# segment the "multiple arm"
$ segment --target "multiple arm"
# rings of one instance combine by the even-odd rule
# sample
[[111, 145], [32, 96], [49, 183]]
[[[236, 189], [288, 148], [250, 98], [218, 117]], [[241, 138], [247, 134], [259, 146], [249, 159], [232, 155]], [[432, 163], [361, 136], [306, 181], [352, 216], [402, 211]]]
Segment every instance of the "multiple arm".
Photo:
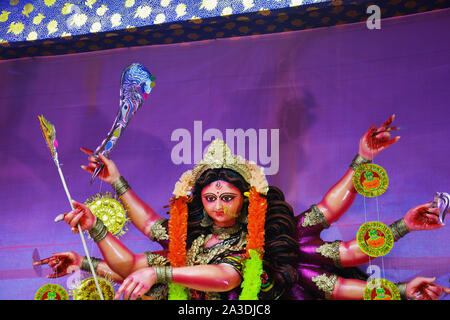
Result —
[[[353, 184], [353, 177], [355, 166], [353, 162], [349, 169], [345, 174], [326, 194], [322, 200], [317, 205], [317, 209], [322, 213], [327, 225], [334, 223], [345, 213], [352, 204], [357, 194]], [[394, 119], [394, 114], [378, 128], [372, 126], [361, 139], [359, 145], [358, 159], [368, 163], [378, 154], [386, 148], [398, 141], [400, 137], [391, 138], [390, 132], [398, 128], [390, 126]], [[315, 252], [323, 252], [336, 263], [343, 267], [351, 267], [365, 264], [373, 258], [364, 253], [359, 247], [357, 241], [354, 239], [349, 241], [340, 241], [337, 247], [329, 243], [328, 248], [336, 248], [335, 254], [330, 254], [333, 250], [326, 252], [321, 246]], [[411, 208], [401, 222], [404, 226], [404, 233], [417, 230], [427, 230], [439, 228], [444, 225], [439, 223], [437, 209], [431, 207], [431, 202]], [[449, 289], [432, 284], [430, 279], [424, 278], [416, 278], [407, 284], [407, 298], [426, 299], [436, 299], [444, 292]], [[336, 277], [335, 284], [331, 299], [362, 299], [366, 281]], [[304, 251], [310, 250], [306, 244]], [[395, 237], [396, 242], [399, 237]]]
[[[158, 281], [154, 266], [149, 268], [145, 254], [134, 254], [111, 234], [107, 233], [105, 237], [97, 242], [105, 261], [100, 261], [97, 268], [98, 275], [106, 274], [112, 277], [114, 281], [123, 282], [116, 295], [117, 300], [123, 293], [124, 299], [135, 299], [141, 296], [151, 288]], [[183, 286], [202, 291], [228, 291], [238, 286], [241, 281], [241, 276], [234, 268], [226, 264], [204, 265], [176, 268], [172, 269], [172, 281]], [[358, 194], [353, 185], [353, 176], [355, 167], [351, 166], [344, 175], [326, 194], [316, 207], [323, 215], [326, 224], [330, 225], [335, 222], [349, 209]], [[360, 140], [358, 158], [369, 162], [381, 151], [398, 141], [400, 137], [391, 138], [390, 131], [397, 128], [391, 126], [394, 119], [394, 114], [378, 128], [372, 126]], [[120, 199], [127, 209], [127, 213], [135, 226], [145, 235], [150, 236], [153, 224], [162, 218], [152, 208], [139, 198], [133, 190], [128, 188], [120, 195]], [[409, 231], [418, 230], [433, 229], [441, 227], [429, 203], [411, 209], [403, 219], [404, 223]], [[437, 299], [443, 292], [450, 293], [450, 289], [439, 286], [433, 283], [434, 279], [422, 278], [418, 277], [409, 282], [406, 287], [407, 298], [424, 299]], [[337, 277], [331, 295], [331, 299], [362, 299], [367, 282], [359, 280]], [[368, 262], [372, 258], [361, 251], [355, 239], [345, 242], [339, 242], [337, 249], [337, 255], [341, 266], [348, 267], [360, 265]], [[79, 203], [75, 210], [65, 215], [65, 221], [72, 226], [81, 225], [84, 230], [90, 230], [95, 223], [95, 217]], [[117, 168], [113, 162], [99, 154], [101, 160], [105, 165], [98, 177], [113, 185], [122, 178]], [[98, 160], [89, 155], [89, 165], [81, 167], [91, 174], [98, 165]], [[53, 257], [40, 261], [48, 264], [56, 270], [63, 267]], [[93, 154], [90, 150], [81, 148], [84, 153]], [[72, 265], [78, 266], [79, 261], [73, 261]], [[64, 275], [63, 271], [54, 276]], [[70, 273], [66, 267], [65, 274]]]

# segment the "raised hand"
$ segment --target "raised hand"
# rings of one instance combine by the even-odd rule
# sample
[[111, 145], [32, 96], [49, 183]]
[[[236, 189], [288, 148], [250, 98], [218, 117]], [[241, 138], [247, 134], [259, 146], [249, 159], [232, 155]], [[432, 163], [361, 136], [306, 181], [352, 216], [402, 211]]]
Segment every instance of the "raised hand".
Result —
[[365, 158], [371, 160], [383, 150], [397, 142], [400, 138], [400, 136], [395, 136], [397, 137], [391, 139], [391, 131], [398, 130], [399, 127], [391, 126], [395, 118], [395, 113], [390, 118], [385, 121], [382, 125], [377, 128], [373, 124], [360, 140], [359, 147], [359, 154]]
[[72, 251], [67, 251], [69, 252], [65, 252], [54, 254], [53, 253], [51, 257], [34, 262], [33, 265], [39, 265], [46, 264], [53, 269], [54, 273], [46, 276], [48, 278], [55, 278], [64, 276], [72, 273], [77, 270], [81, 269], [82, 261], [83, 257]]
[[98, 175], [99, 178], [108, 183], [112, 183], [120, 177], [119, 171], [117, 167], [113, 161], [107, 158], [100, 153], [98, 155], [99, 159], [93, 156], [92, 157], [93, 151], [85, 148], [80, 148], [83, 152], [89, 155], [88, 159], [89, 163], [87, 166], [83, 165], [82, 164], [81, 168], [91, 174], [93, 174], [96, 168], [100, 166], [100, 161], [105, 165]]
[[420, 300], [438, 300], [440, 296], [444, 293], [450, 293], [450, 289], [433, 283], [437, 279], [435, 278], [418, 277], [407, 283], [406, 288], [406, 294], [409, 299]]
[[140, 269], [134, 272], [127, 277], [117, 291], [114, 299], [116, 300], [120, 298], [123, 293], [123, 300], [134, 300], [144, 295], [156, 282], [156, 276], [154, 268], [146, 268]]
[[430, 207], [433, 203], [429, 202], [428, 203], [416, 206], [408, 211], [404, 218], [405, 223], [410, 231], [427, 230], [431, 230], [440, 228], [445, 225], [439, 222], [439, 209]]

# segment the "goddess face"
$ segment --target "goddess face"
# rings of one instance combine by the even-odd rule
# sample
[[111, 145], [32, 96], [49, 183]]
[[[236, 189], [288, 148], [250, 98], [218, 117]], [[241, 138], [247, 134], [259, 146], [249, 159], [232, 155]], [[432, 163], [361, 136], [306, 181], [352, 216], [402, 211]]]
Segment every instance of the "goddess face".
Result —
[[239, 189], [227, 181], [219, 180], [211, 183], [202, 189], [201, 196], [204, 209], [214, 222], [214, 225], [221, 227], [233, 226], [242, 208], [244, 198]]

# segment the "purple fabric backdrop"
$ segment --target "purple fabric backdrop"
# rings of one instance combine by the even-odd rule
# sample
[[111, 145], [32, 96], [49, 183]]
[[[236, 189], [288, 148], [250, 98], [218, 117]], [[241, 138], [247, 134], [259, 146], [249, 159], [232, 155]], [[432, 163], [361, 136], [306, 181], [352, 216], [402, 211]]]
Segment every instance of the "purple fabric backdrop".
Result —
[[[55, 166], [41, 136], [37, 115], [42, 114], [56, 125], [60, 162], [73, 198], [81, 202], [99, 192], [111, 191], [109, 186], [97, 179], [93, 185], [89, 185], [89, 175], [79, 168], [87, 159], [78, 147], [95, 148], [103, 139], [111, 126], [119, 105], [119, 80], [122, 69], [132, 62], [141, 62], [155, 75], [157, 84], [143, 107], [132, 121], [113, 154], [113, 159], [134, 190], [157, 211], [164, 215], [175, 182], [192, 164], [179, 164], [174, 149], [179, 142], [171, 138], [173, 134], [190, 134], [192, 155], [182, 154], [191, 163], [207, 145], [208, 134], [233, 130], [241, 128], [248, 133], [258, 133], [259, 146], [247, 149], [260, 152], [268, 145], [268, 158], [260, 154], [256, 160], [270, 169], [269, 182], [281, 188], [297, 214], [320, 200], [329, 188], [344, 174], [357, 150], [359, 138], [373, 124], [380, 124], [393, 113], [397, 114], [396, 124], [401, 127], [399, 142], [378, 156], [375, 161], [386, 169], [390, 178], [389, 190], [376, 199], [358, 198], [348, 212], [322, 236], [327, 240], [352, 240], [362, 222], [377, 220], [388, 224], [401, 217], [413, 206], [431, 201], [435, 191], [449, 192], [449, 122], [450, 44], [448, 33], [450, 26], [450, 9], [418, 15], [382, 20], [382, 30], [368, 30], [363, 23], [279, 34], [135, 48], [63, 56], [31, 58], [0, 62], [0, 147], [0, 199], [2, 206], [0, 229], [0, 299], [33, 299], [38, 288], [46, 283], [59, 283], [67, 288], [70, 276], [51, 281], [37, 275], [31, 265], [32, 251], [37, 248], [42, 258], [66, 250], [83, 251], [79, 235], [74, 235], [64, 223], [53, 223], [54, 216], [70, 209]], [[381, 276], [392, 281], [408, 280], [415, 276], [436, 276], [438, 284], [447, 286], [450, 273], [449, 227], [438, 230], [411, 233], [397, 243], [388, 255], [372, 262], [381, 269]], [[122, 239], [135, 253], [158, 248], [131, 225]], [[92, 256], [100, 256], [99, 249], [89, 240], [88, 246]]]

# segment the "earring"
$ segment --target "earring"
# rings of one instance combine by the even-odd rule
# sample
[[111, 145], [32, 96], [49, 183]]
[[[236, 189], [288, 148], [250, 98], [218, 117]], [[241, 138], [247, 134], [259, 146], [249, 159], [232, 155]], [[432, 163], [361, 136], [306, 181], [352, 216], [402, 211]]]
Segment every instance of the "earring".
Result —
[[200, 224], [200, 226], [205, 227], [211, 227], [213, 225], [213, 221], [204, 208], [203, 211], [203, 218]]

